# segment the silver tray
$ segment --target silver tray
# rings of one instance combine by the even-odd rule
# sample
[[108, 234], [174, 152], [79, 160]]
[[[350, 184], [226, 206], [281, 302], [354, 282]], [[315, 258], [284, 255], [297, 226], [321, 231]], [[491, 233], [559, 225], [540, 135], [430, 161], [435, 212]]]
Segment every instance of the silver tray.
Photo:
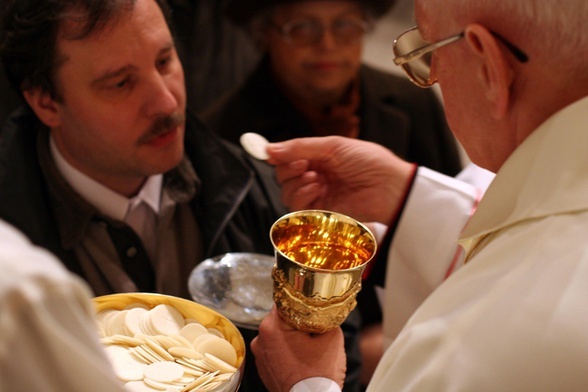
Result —
[[227, 253], [202, 261], [191, 273], [188, 280], [188, 288], [194, 301], [211, 308], [226, 317], [236, 325], [244, 328], [256, 330], [264, 317], [269, 313], [273, 304], [273, 282], [271, 273], [276, 260], [273, 256], [251, 253]]

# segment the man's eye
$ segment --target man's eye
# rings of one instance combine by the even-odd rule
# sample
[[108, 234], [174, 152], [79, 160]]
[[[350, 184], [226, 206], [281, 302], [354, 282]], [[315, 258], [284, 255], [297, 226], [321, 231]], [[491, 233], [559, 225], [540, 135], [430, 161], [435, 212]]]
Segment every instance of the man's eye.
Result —
[[301, 22], [295, 23], [290, 26], [290, 30], [291, 34], [296, 35], [305, 35], [313, 33], [317, 30], [317, 28], [316, 24], [309, 21], [303, 21], [305, 22]]
[[122, 89], [128, 86], [129, 82], [130, 81], [126, 78], [117, 82], [113, 85], [112, 86], [113, 89]]
[[116, 80], [115, 80], [111, 83], [105, 85], [105, 90], [111, 93], [116, 93], [124, 91], [127, 91], [131, 89], [133, 83], [132, 78], [128, 77], [126, 77]]
[[162, 68], [168, 66], [171, 62], [171, 57], [164, 57], [166, 58], [159, 59], [157, 62], [157, 66], [158, 68]]
[[343, 19], [335, 22], [333, 26], [334, 29], [337, 33], [345, 35], [358, 35], [362, 34], [366, 31], [366, 27], [364, 23], [360, 21], [356, 20], [348, 19]]

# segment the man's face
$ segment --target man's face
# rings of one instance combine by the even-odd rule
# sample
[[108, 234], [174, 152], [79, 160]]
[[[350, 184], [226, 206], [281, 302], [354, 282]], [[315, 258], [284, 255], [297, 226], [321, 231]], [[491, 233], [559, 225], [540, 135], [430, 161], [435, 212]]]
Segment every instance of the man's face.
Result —
[[56, 85], [61, 99], [57, 103], [57, 121], [51, 125], [52, 134], [61, 153], [76, 168], [115, 191], [129, 195], [136, 192], [147, 176], [168, 171], [179, 163], [183, 154], [184, 120], [186, 100], [183, 71], [168, 27], [161, 11], [154, 0], [138, 0], [131, 11], [124, 11], [116, 21], [107, 25], [104, 29], [82, 40], [59, 39], [57, 47], [59, 54], [67, 60], [59, 67], [56, 77]]
[[364, 18], [363, 10], [360, 5], [352, 1], [303, 1], [281, 6], [276, 10], [273, 20], [279, 27], [289, 23], [311, 21], [318, 22], [325, 27], [325, 33], [320, 41], [314, 44], [306, 46], [298, 46], [288, 43], [276, 29], [268, 29], [266, 46], [271, 58], [272, 67], [277, 78], [299, 97], [336, 96], [342, 94], [356, 76], [360, 65], [362, 50], [362, 41], [359, 39], [347, 44], [338, 43], [331, 32], [331, 26], [335, 23], [341, 23], [349, 20], [363, 22]]

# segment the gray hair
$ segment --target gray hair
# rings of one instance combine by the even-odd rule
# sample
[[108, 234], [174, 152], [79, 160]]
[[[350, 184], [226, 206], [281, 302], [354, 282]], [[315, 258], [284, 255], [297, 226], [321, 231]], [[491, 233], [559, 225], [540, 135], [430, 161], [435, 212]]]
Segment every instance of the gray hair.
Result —
[[454, 0], [450, 2], [437, 0], [421, 0], [419, 4], [423, 10], [438, 11], [440, 7], [447, 8], [450, 4], [456, 23], [469, 23], [476, 22], [484, 25], [502, 35], [517, 45], [533, 59], [542, 56], [538, 61], [551, 62], [563, 69], [573, 72], [586, 72], [588, 57], [588, 30], [585, 25], [588, 17], [588, 0], [499, 0], [495, 1], [479, 0]]

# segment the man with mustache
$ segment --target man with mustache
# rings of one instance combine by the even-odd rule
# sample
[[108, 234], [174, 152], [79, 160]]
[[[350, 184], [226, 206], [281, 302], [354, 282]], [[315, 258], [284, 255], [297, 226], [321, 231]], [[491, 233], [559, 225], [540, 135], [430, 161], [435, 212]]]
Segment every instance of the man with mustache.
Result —
[[[26, 234], [34, 244], [49, 249], [70, 269], [88, 281], [95, 295], [137, 291], [156, 292], [188, 298], [187, 279], [192, 269], [203, 259], [228, 252], [273, 253], [268, 233], [272, 222], [285, 213], [269, 165], [248, 158], [242, 150], [209, 133], [196, 118], [186, 112], [186, 96], [183, 72], [168, 25], [169, 13], [165, 0], [11, 0], [2, 2], [1, 57], [10, 82], [22, 95], [28, 105], [14, 114], [3, 129], [0, 145], [0, 217]], [[245, 380], [244, 384], [252, 390], [260, 390]]]

